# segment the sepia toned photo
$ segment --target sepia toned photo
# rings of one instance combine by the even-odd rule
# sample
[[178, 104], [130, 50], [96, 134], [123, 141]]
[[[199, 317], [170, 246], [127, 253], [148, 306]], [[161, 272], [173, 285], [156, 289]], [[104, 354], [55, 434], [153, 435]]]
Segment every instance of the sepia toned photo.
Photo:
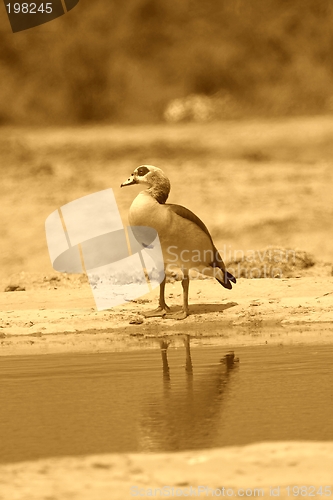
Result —
[[124, 0], [58, 0], [29, 2], [5, 0], [0, 4], [0, 156], [2, 205], [0, 267], [0, 500], [129, 500], [135, 498], [208, 498], [223, 497], [306, 498], [333, 500], [333, 3], [329, 0]]

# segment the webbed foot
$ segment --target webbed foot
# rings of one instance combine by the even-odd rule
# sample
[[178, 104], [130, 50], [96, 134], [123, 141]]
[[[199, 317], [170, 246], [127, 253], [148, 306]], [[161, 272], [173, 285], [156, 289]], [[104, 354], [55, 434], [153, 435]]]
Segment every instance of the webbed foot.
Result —
[[162, 307], [160, 306], [153, 310], [149, 311], [143, 313], [144, 317], [148, 318], [151, 317], [163, 317], [169, 313], [170, 309], [165, 303], [164, 307]]
[[185, 319], [188, 315], [188, 312], [184, 310], [181, 310], [174, 313], [169, 313], [164, 315], [163, 318], [166, 319], [172, 319], [181, 320]]

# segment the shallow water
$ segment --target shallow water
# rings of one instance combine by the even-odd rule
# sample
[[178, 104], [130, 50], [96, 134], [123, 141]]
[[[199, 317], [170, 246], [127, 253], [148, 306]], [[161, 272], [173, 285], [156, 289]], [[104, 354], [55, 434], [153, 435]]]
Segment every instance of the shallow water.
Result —
[[191, 350], [170, 345], [167, 351], [156, 349], [100, 354], [82, 354], [0, 357], [0, 462], [11, 462], [53, 456], [115, 452], [156, 452], [206, 448], [230, 445], [239, 445], [268, 440], [333, 440], [333, 375], [332, 364], [333, 346], [273, 346], [237, 347], [236, 354], [241, 360], [230, 368], [220, 362], [229, 349], [222, 346], [195, 345]]

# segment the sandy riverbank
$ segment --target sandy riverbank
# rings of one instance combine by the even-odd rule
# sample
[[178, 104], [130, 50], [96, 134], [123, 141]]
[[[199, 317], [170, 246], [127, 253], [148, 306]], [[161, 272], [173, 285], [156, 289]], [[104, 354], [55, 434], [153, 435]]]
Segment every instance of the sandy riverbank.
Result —
[[[95, 352], [134, 348], [141, 346], [157, 348], [156, 338], [168, 335], [188, 333], [194, 341], [217, 342], [229, 346], [263, 344], [318, 343], [331, 343], [333, 339], [333, 277], [247, 280], [239, 279], [237, 286], [229, 293], [212, 280], [192, 281], [190, 288], [190, 316], [184, 321], [156, 319], [144, 319], [140, 313], [155, 306], [158, 290], [134, 302], [106, 311], [97, 312], [89, 286], [84, 280], [74, 276], [48, 279], [35, 275], [34, 280], [23, 277], [22, 291], [0, 293], [1, 312], [0, 341], [2, 355], [36, 354], [62, 352]], [[286, 443], [276, 442], [246, 446], [176, 453], [130, 455], [126, 454], [55, 458], [23, 463], [0, 465], [0, 500], [12, 498], [16, 500], [97, 500], [171, 496], [187, 494], [190, 487], [198, 494], [200, 486], [207, 486], [218, 492], [223, 486], [236, 494], [239, 488], [260, 488], [260, 492], [252, 495], [270, 497], [270, 487], [279, 487], [278, 496], [283, 499], [294, 495], [286, 486], [307, 485], [307, 496], [330, 498], [333, 493], [333, 443], [297, 442]], [[181, 302], [181, 286], [178, 281], [167, 285], [167, 300], [175, 309]], [[159, 489], [165, 486], [171, 487], [162, 494]], [[207, 490], [201, 489], [201, 497], [207, 497]], [[175, 335], [173, 340], [181, 342]]]
[[[1, 353], [5, 355], [84, 351], [93, 352], [133, 347], [151, 344], [153, 338], [185, 332], [193, 337], [214, 337], [227, 345], [252, 345], [262, 343], [280, 343], [303, 342], [324, 343], [333, 341], [333, 277], [246, 280], [241, 278], [232, 291], [225, 291], [215, 280], [204, 280], [190, 281], [190, 315], [186, 320], [180, 321], [155, 318], [145, 319], [140, 313], [155, 306], [158, 294], [157, 289], [142, 298], [107, 311], [97, 311], [89, 285], [72, 276], [58, 281], [52, 279], [43, 283], [42, 278], [27, 285], [25, 291], [7, 292], [0, 293], [1, 316], [0, 333]], [[167, 283], [166, 294], [168, 303], [175, 309], [182, 303], [180, 282]]]
[[331, 498], [333, 493], [333, 443], [301, 442], [276, 442], [256, 444], [248, 446], [165, 454], [147, 454], [95, 455], [84, 457], [69, 457], [48, 459], [0, 466], [0, 500], [126, 500], [132, 498], [141, 498], [188, 497], [192, 487], [193, 498], [198, 497], [217, 497], [242, 496], [292, 498]]

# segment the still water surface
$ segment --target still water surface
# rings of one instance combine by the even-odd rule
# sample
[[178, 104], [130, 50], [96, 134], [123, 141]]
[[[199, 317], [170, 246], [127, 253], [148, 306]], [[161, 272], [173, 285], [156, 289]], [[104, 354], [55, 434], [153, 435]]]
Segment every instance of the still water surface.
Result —
[[236, 354], [241, 360], [229, 369], [220, 361], [229, 349], [211, 346], [196, 346], [191, 350], [169, 346], [168, 350], [151, 349], [101, 354], [82, 354], [0, 357], [0, 462], [11, 462], [53, 456], [115, 452], [155, 452], [206, 448], [230, 445], [239, 445], [268, 440], [333, 440], [333, 346], [273, 346], [237, 347]]

